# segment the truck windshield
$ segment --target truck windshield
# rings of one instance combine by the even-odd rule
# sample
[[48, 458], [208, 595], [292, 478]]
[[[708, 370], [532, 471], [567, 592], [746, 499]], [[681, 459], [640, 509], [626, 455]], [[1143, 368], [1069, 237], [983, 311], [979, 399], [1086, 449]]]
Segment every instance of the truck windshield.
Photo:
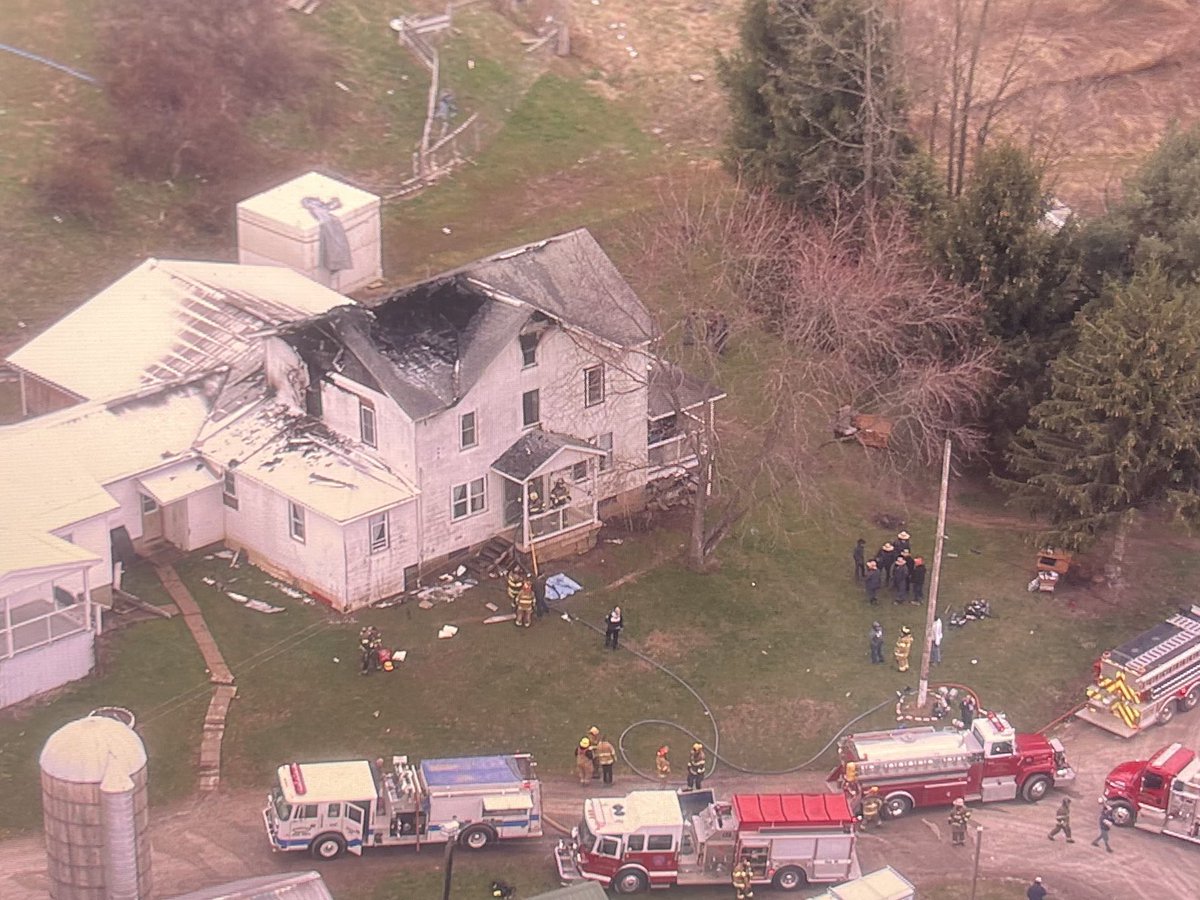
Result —
[[580, 848], [589, 852], [593, 850], [595, 845], [596, 839], [594, 835], [589, 830], [585, 819], [579, 824], [579, 844]]
[[271, 796], [271, 803], [277, 817], [281, 821], [285, 821], [290, 818], [292, 810], [292, 806], [284, 800], [282, 792], [277, 787], [272, 789]]

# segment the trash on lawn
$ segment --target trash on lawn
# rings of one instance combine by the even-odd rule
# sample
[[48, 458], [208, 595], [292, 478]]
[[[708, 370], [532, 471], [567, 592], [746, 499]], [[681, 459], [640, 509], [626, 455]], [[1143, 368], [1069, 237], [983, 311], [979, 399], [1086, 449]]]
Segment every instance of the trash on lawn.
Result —
[[485, 608], [492, 612], [497, 612], [499, 608], [496, 604], [489, 602], [485, 603]]
[[454, 571], [454, 575], [459, 578], [462, 578], [467, 572], [466, 566], [461, 565]]
[[400, 595], [389, 597], [372, 604], [373, 608], [388, 608], [403, 604], [405, 598]]
[[[469, 579], [453, 580], [446, 583], [428, 586], [415, 592], [415, 596], [421, 601], [440, 602], [452, 602], [468, 590], [478, 584], [477, 580]], [[442, 576], [453, 579], [452, 575]]]
[[336, 665], [336, 663], [340, 663], [340, 658], [337, 657], [333, 657], [333, 661]]
[[245, 595], [232, 591], [228, 591], [227, 594], [230, 598], [241, 604], [245, 604], [250, 598]]
[[202, 577], [202, 582], [207, 585], [213, 586], [217, 583], [214, 578], [207, 576]]
[[606, 543], [619, 545], [623, 544], [623, 539], [619, 538], [609, 538], [604, 540]]
[[400, 650], [393, 652], [392, 657], [393, 661], [398, 662], [404, 662], [406, 658], [407, 654], [407, 650]]
[[489, 617], [483, 620], [483, 624], [493, 624], [510, 621], [514, 621], [516, 617], [515, 613], [509, 613]]
[[232, 559], [235, 555], [233, 551], [225, 549], [223, 549], [216, 552], [207, 558]]
[[438, 633], [438, 638], [443, 639], [450, 638], [456, 635], [459, 630], [457, 626], [449, 625], [443, 625]]
[[381, 714], [379, 710], [375, 710], [372, 714], [374, 718], [378, 718]]
[[270, 614], [287, 611], [284, 607], [280, 607], [274, 606], [259, 600], [250, 598], [245, 595], [231, 591], [226, 591], [226, 595], [238, 603], [252, 610], [267, 614]]
[[239, 548], [233, 555], [230, 560], [229, 567], [232, 568], [237, 567], [239, 559], [241, 555], [241, 549]]
[[306, 595], [301, 591], [291, 586], [276, 580], [268, 580], [267, 583], [278, 590], [282, 593], [294, 599], [304, 599]]
[[583, 589], [581, 585], [573, 580], [563, 573], [557, 573], [547, 578], [545, 588], [545, 599], [554, 601], [563, 599]]

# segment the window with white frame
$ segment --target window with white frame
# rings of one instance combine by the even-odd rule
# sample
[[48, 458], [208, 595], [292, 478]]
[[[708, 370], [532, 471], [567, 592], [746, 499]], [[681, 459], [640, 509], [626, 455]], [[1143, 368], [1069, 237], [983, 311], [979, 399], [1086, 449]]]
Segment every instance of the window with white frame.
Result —
[[573, 465], [571, 469], [571, 475], [572, 479], [576, 484], [584, 481], [588, 478], [589, 472], [589, 464], [587, 460], [583, 460]]
[[598, 405], [604, 402], [605, 396], [605, 389], [604, 366], [602, 364], [584, 369], [584, 398], [586, 407]]
[[479, 478], [466, 483], [453, 486], [452, 491], [452, 519], [457, 520], [483, 511], [486, 507], [486, 478]]
[[158, 503], [151, 497], [145, 494], [139, 494], [141, 511], [145, 515], [152, 514], [159, 509]]
[[524, 427], [528, 427], [536, 425], [540, 422], [540, 401], [538, 388], [524, 392], [522, 399], [522, 422]]
[[289, 501], [289, 532], [291, 537], [300, 543], [304, 543], [306, 539], [306, 533], [305, 510], [296, 503]]
[[370, 516], [368, 520], [369, 540], [370, 553], [374, 554], [386, 550], [390, 545], [390, 535], [388, 517], [386, 511]]
[[472, 411], [460, 415], [460, 449], [465, 450], [476, 446], [478, 442], [476, 413]]
[[224, 471], [223, 478], [223, 499], [224, 505], [235, 510], [239, 508], [237, 493], [236, 477], [233, 469], [228, 468]]
[[605, 451], [605, 455], [599, 458], [598, 463], [598, 471], [602, 473], [607, 471], [611, 468], [613, 460], [613, 433], [609, 432], [595, 436], [591, 439], [591, 443], [598, 449]]
[[374, 448], [378, 446], [376, 420], [376, 412], [372, 404], [360, 399], [359, 413], [360, 423], [360, 436], [363, 444]]

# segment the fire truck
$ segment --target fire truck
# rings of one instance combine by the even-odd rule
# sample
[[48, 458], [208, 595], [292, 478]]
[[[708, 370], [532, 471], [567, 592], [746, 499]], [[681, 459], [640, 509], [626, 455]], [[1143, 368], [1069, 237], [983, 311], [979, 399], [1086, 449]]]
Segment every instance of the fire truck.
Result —
[[1114, 822], [1119, 826], [1135, 826], [1152, 832], [1168, 834], [1200, 844], [1200, 755], [1178, 743], [1173, 743], [1161, 749], [1151, 759], [1125, 762], [1114, 768], [1105, 779], [1104, 795], [1112, 802]]
[[1125, 643], [1102, 654], [1094, 665], [1094, 682], [1087, 688], [1088, 704], [1076, 713], [1078, 717], [1123, 737], [1131, 737], [1148, 725], [1169, 723], [1177, 711], [1190, 711], [1200, 703], [1200, 606], [1193, 605]]
[[1002, 714], [980, 711], [968, 732], [927, 726], [849, 735], [839, 743], [839, 765], [826, 778], [832, 790], [842, 789], [854, 804], [869, 787], [878, 787], [888, 818], [899, 818], [916, 808], [951, 804], [956, 798], [986, 802], [1022, 798], [1031, 803], [1042, 799], [1052, 786], [1075, 779], [1075, 772], [1067, 763], [1063, 746], [1057, 739], [1049, 740], [1039, 734], [1017, 734]]
[[417, 765], [404, 756], [393, 756], [390, 765], [362, 760], [281, 765], [262, 815], [273, 850], [306, 850], [319, 859], [334, 859], [346, 851], [359, 856], [365, 847], [443, 843], [453, 839], [476, 851], [498, 840], [542, 835], [541, 786], [533, 771], [536, 764], [529, 754], [506, 755], [426, 760]]
[[843, 794], [737, 794], [729, 801], [717, 801], [711, 791], [635, 791], [623, 797], [586, 799], [581, 823], [573, 829], [571, 840], [560, 841], [556, 851], [556, 866], [563, 881], [592, 880], [623, 894], [678, 885], [729, 884], [733, 867], [743, 858], [750, 860], [753, 883], [794, 892], [809, 882], [839, 882], [855, 874], [856, 817]]

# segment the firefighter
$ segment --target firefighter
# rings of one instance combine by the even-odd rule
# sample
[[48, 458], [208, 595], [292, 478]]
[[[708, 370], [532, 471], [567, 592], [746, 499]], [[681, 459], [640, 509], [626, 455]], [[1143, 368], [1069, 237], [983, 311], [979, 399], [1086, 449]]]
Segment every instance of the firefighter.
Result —
[[914, 604], [919, 604], [923, 602], [923, 595], [925, 583], [926, 571], [923, 558], [917, 557], [913, 559], [913, 564], [909, 573], [910, 579], [911, 598], [910, 602]]
[[971, 811], [965, 807], [965, 800], [961, 797], [954, 800], [953, 808], [948, 820], [951, 828], [952, 846], [957, 847], [965, 846], [965, 842], [968, 824], [971, 817]]
[[525, 579], [518, 594], [516, 602], [516, 618], [513, 625], [519, 626], [530, 627], [535, 603], [534, 592], [530, 581]]
[[371, 669], [379, 670], [381, 665], [378, 652], [382, 646], [382, 636], [378, 629], [373, 626], [369, 625], [363, 627], [360, 631], [359, 640], [361, 664], [361, 675], [368, 675]]
[[968, 693], [965, 694], [960, 702], [960, 712], [964, 730], [970, 731], [973, 720], [978, 710], [978, 703], [972, 695]]
[[621, 608], [616, 605], [606, 616], [604, 621], [605, 627], [605, 647], [616, 651], [618, 647], [620, 633], [623, 627], [623, 616]]
[[753, 892], [751, 883], [752, 871], [748, 860], [742, 857], [731, 872], [731, 879], [735, 892], [736, 900], [753, 900]]
[[879, 622], [875, 620], [872, 624], [869, 638], [870, 644], [870, 658], [872, 664], [882, 664], [884, 661], [884, 645], [885, 641], [883, 628]]
[[520, 566], [514, 562], [508, 569], [506, 580], [507, 595], [514, 612], [516, 611], [517, 603], [517, 598], [525, 579], [525, 575]]
[[570, 501], [570, 492], [564, 480], [560, 478], [556, 480], [549, 494], [549, 501], [552, 509], [560, 508], [567, 505]]
[[867, 790], [862, 802], [862, 817], [864, 830], [872, 824], [876, 827], [881, 827], [882, 823], [883, 800], [879, 796], [879, 788], [875, 785]]
[[878, 562], [875, 560], [871, 560], [866, 563], [866, 574], [864, 584], [867, 599], [870, 605], [876, 605], [878, 601], [878, 592], [882, 584], [882, 578], [878, 568]]
[[613, 785], [613, 769], [615, 762], [615, 748], [606, 738], [602, 737], [594, 750], [594, 760], [599, 766], [602, 774], [603, 784], [608, 785]]
[[591, 779], [592, 755], [591, 742], [589, 738], [585, 737], [580, 740], [575, 752], [575, 765], [580, 784], [589, 784]]
[[706, 768], [706, 758], [703, 745], [699, 742], [694, 742], [691, 747], [687, 767], [687, 790], [701, 790]]
[[589, 728], [587, 735], [591, 745], [592, 752], [590, 757], [592, 762], [591, 778], [595, 779], [599, 779], [601, 775], [598, 758], [597, 760], [595, 753], [596, 749], [603, 738], [599, 728], [596, 725]]
[[911, 628], [907, 626], [902, 626], [900, 630], [900, 635], [897, 640], [894, 649], [894, 657], [900, 672], [907, 672], [909, 668], [909, 658], [913, 641]]
[[669, 751], [669, 745], [663, 745], [658, 750], [656, 754], [656, 772], [661, 788], [665, 788], [669, 777], [671, 773], [671, 767], [668, 755]]
[[1058, 832], [1064, 832], [1066, 843], [1074, 843], [1070, 823], [1070, 798], [1064, 798], [1055, 814], [1056, 824], [1049, 834], [1049, 840], [1054, 841]]

